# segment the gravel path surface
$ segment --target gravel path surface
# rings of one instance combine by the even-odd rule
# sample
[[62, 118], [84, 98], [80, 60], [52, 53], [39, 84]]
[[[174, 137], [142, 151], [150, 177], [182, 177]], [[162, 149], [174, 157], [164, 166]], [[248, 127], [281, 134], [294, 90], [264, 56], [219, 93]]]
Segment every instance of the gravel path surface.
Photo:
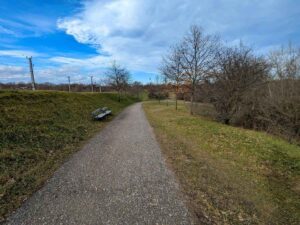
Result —
[[86, 144], [83, 149], [72, 156], [54, 175], [42, 188], [29, 199], [8, 219], [7, 224], [74, 224], [78, 225], [89, 224], [107, 224], [134, 225], [139, 224], [160, 225], [193, 224], [191, 217], [184, 203], [179, 196], [178, 186], [173, 174], [166, 166], [158, 144], [155, 139], [153, 132], [145, 116], [140, 103], [126, 109], [103, 130]]

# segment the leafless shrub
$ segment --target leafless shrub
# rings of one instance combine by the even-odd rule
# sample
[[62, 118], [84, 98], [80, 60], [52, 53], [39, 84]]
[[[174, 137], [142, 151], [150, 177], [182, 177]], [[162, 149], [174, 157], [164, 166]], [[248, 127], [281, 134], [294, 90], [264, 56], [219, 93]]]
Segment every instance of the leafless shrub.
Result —
[[272, 67], [271, 72], [272, 79], [270, 79], [265, 89], [265, 97], [261, 106], [261, 112], [259, 118], [260, 122], [265, 126], [264, 128], [270, 132], [283, 135], [291, 139], [299, 139], [300, 133], [300, 49], [296, 49], [290, 45], [286, 48], [282, 47], [280, 50], [272, 51], [269, 56], [269, 62]]
[[218, 113], [218, 119], [227, 124], [231, 124], [265, 131], [283, 136], [290, 140], [299, 140], [300, 132], [300, 55], [300, 51], [290, 47], [271, 52], [268, 59], [255, 56], [250, 49], [243, 46], [233, 48], [227, 48], [218, 54], [218, 67], [209, 80], [210, 87], [206, 93], [210, 100], [214, 105]]
[[143, 84], [140, 82], [136, 81], [132, 83], [129, 87], [129, 93], [138, 98], [142, 97], [141, 96], [142, 91], [143, 93]]
[[256, 107], [256, 102], [252, 95], [267, 82], [269, 67], [266, 61], [262, 58], [255, 56], [250, 49], [241, 45], [240, 47], [229, 48], [225, 48], [218, 53], [218, 65], [215, 71], [210, 78], [211, 82], [212, 82], [211, 101], [214, 105], [219, 115], [219, 119], [226, 124], [232, 123], [245, 126], [249, 126], [249, 120], [251, 121], [255, 115]]

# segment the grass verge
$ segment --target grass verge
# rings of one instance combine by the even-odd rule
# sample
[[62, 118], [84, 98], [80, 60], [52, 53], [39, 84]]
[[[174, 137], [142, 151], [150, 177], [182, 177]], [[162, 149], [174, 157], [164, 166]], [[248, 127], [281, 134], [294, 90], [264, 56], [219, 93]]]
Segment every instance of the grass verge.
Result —
[[299, 224], [300, 216], [300, 172], [300, 147], [289, 143], [279, 138], [263, 133], [224, 125], [199, 116], [190, 116], [183, 102], [179, 106], [179, 110], [175, 111], [174, 107], [154, 102], [145, 102], [143, 105], [148, 118], [162, 147], [164, 155], [180, 181], [183, 191], [189, 199], [191, 208], [197, 216], [200, 224]]
[[91, 118], [91, 112], [95, 109], [102, 106], [106, 106], [112, 109], [114, 116], [123, 109], [137, 100], [131, 97], [124, 97], [119, 104], [116, 94], [108, 93], [103, 94], [81, 93], [47, 92], [43, 91], [30, 92], [26, 91], [0, 91], [0, 201], [0, 221], [4, 219], [7, 215], [19, 206], [23, 201], [43, 184], [63, 162], [66, 158], [79, 149], [80, 145], [97, 131], [103, 127], [110, 119], [103, 122], [93, 121]]

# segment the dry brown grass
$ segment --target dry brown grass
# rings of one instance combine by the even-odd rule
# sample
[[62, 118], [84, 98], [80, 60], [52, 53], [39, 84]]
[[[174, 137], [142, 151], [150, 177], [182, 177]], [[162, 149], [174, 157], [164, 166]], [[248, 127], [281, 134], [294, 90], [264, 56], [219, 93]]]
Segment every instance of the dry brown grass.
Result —
[[198, 217], [201, 224], [299, 224], [299, 207], [300, 201], [298, 188], [299, 184], [300, 147], [292, 145], [278, 138], [259, 132], [232, 127], [208, 120], [198, 116], [193, 117], [189, 115], [185, 106], [181, 103], [177, 113], [172, 106], [167, 107], [166, 104], [159, 104], [155, 102], [145, 102], [144, 107], [150, 122], [153, 127], [167, 159], [179, 179], [185, 193], [188, 197], [192, 208]]

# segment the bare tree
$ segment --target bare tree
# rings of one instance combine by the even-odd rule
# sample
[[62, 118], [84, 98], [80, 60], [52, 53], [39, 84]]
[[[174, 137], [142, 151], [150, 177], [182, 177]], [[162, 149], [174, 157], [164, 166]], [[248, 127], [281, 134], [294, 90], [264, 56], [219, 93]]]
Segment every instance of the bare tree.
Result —
[[253, 55], [251, 49], [241, 45], [240, 47], [226, 48], [218, 53], [218, 66], [211, 77], [212, 85], [211, 100], [215, 107], [219, 115], [219, 119], [226, 124], [232, 123], [236, 124], [241, 122], [245, 127], [248, 119], [252, 120], [255, 113], [256, 107], [258, 101], [252, 98], [254, 92], [266, 84], [268, 77], [269, 67], [265, 59]]
[[274, 77], [278, 79], [299, 79], [300, 77], [300, 48], [294, 48], [290, 42], [288, 46], [289, 47], [281, 47], [281, 49], [273, 51], [270, 52], [269, 59], [272, 66], [272, 72]]
[[142, 97], [140, 95], [143, 90], [143, 84], [140, 82], [136, 81], [134, 82], [133, 82], [131, 86], [131, 90], [132, 94], [136, 96], [138, 98]]
[[168, 80], [172, 82], [175, 86], [175, 107], [177, 111], [177, 107], [179, 87], [183, 80], [183, 73], [184, 73], [182, 60], [183, 60], [182, 50], [179, 46], [175, 46], [170, 49], [170, 50], [169, 54], [164, 57], [163, 56], [163, 61], [160, 69], [161, 73], [165, 76], [166, 80]]
[[117, 64], [116, 61], [114, 61], [109, 69], [107, 70], [106, 75], [107, 76], [109, 85], [113, 87], [118, 93], [118, 100], [120, 103], [121, 99], [121, 95], [122, 91], [124, 91], [128, 85], [130, 79], [130, 75], [129, 71], [125, 68]]
[[300, 130], [300, 48], [294, 48], [291, 44], [278, 50], [271, 52], [268, 58], [253, 53], [252, 49], [245, 47], [242, 43], [236, 47], [221, 47], [219, 40], [216, 36], [205, 35], [200, 27], [196, 26], [192, 26], [182, 42], [178, 46], [171, 48], [171, 50], [163, 59], [160, 70], [162, 75], [176, 86], [176, 109], [177, 105], [178, 86], [189, 88], [191, 103], [190, 111], [193, 115], [194, 102], [200, 99], [206, 102], [212, 103], [217, 111], [218, 119], [227, 124], [239, 125], [244, 127], [262, 130], [275, 134], [279, 134], [292, 141], [296, 140], [299, 144]]
[[218, 52], [219, 42], [217, 36], [205, 35], [200, 27], [196, 26], [191, 26], [189, 33], [185, 36], [181, 46], [182, 56], [182, 64], [184, 71], [184, 77], [186, 81], [190, 86], [191, 100], [191, 114], [193, 114], [193, 107], [196, 87], [201, 81], [205, 80], [215, 65], [216, 59], [216, 53]]
[[269, 61], [272, 67], [271, 74], [273, 78], [268, 81], [268, 94], [264, 101], [261, 114], [261, 123], [265, 123], [268, 130], [273, 133], [279, 133], [291, 139], [297, 137], [299, 142], [300, 130], [300, 49], [296, 48], [289, 44], [288, 46], [271, 52], [269, 56]]
[[[271, 51], [269, 57], [269, 61], [272, 66], [272, 74], [273, 78], [280, 81], [280, 89], [280, 93], [281, 97], [288, 97], [296, 94], [297, 86], [293, 85], [297, 82], [294, 81], [300, 79], [300, 48], [294, 48], [291, 43], [286, 47], [282, 47], [278, 50]], [[273, 94], [269, 84], [269, 94], [271, 98]]]

